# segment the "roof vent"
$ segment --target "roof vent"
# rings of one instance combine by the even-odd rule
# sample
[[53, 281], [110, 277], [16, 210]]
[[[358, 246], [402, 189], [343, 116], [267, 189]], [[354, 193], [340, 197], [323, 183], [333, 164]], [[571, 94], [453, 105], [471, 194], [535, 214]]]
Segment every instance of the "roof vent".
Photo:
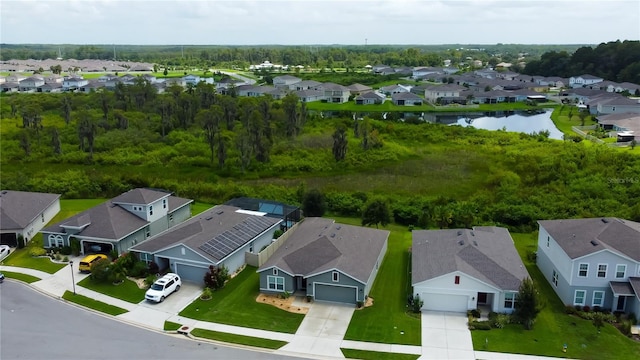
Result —
[[4, 195], [5, 194], [7, 194], [7, 192], [8, 191], [4, 190], [0, 193]]
[[476, 242], [474, 239], [473, 244], [476, 246], [478, 246], [477, 240]]
[[331, 233], [331, 238], [335, 238], [336, 234], [334, 232], [332, 235]]
[[471, 236], [475, 236], [474, 232], [472, 231], [470, 232]]
[[208, 217], [204, 219], [208, 221], [214, 218], [211, 216]]
[[599, 242], [595, 240], [591, 240], [590, 243], [594, 246], [598, 246], [599, 244]]
[[462, 233], [462, 230], [458, 230], [457, 234], [458, 236], [462, 235], [463, 231]]
[[462, 240], [461, 239], [458, 243], [458, 245], [463, 246], [464, 245], [464, 241]]
[[340, 230], [341, 228], [341, 227], [339, 224], [337, 227], [336, 225], [336, 230]]
[[224, 213], [224, 211], [222, 210], [220, 210], [215, 213], [218, 215], [220, 215]]
[[608, 223], [610, 221], [608, 219], [604, 218], [603, 218], [600, 220], [604, 223]]

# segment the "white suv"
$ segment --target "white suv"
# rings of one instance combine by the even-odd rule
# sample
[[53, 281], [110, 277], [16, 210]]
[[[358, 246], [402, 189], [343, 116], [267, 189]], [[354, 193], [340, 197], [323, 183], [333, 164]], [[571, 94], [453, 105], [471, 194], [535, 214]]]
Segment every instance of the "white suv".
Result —
[[174, 292], [176, 292], [180, 289], [181, 283], [180, 277], [176, 274], [172, 273], [168, 273], [161, 278], [155, 281], [147, 291], [145, 295], [145, 298], [150, 301], [153, 301], [157, 303], [164, 301], [165, 298]]

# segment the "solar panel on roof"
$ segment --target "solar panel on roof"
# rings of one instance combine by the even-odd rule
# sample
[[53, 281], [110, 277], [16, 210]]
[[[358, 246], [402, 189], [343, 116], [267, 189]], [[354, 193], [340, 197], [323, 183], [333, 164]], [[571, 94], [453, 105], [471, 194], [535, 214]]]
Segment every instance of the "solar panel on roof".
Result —
[[270, 218], [251, 216], [240, 223], [235, 225], [230, 229], [216, 236], [199, 247], [203, 251], [218, 260], [221, 260], [237, 249], [251, 240], [271, 226], [277, 220]]

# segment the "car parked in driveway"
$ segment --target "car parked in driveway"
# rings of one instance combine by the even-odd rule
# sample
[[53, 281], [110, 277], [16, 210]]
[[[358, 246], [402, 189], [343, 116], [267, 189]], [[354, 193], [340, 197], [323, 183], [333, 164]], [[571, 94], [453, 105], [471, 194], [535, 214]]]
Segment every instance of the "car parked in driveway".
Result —
[[5, 275], [1, 273], [0, 274], [0, 283], [3, 283], [4, 279], [5, 279]]
[[10, 253], [10, 247], [7, 245], [0, 245], [0, 260], [2, 260], [7, 257]]
[[172, 273], [168, 273], [161, 278], [155, 281], [147, 291], [145, 295], [145, 299], [158, 303], [164, 301], [164, 299], [173, 293], [178, 291], [181, 286], [181, 281], [180, 277], [176, 274]]
[[90, 272], [91, 270], [91, 266], [102, 259], [108, 259], [107, 255], [101, 254], [93, 254], [87, 256], [80, 261], [79, 266], [79, 271], [82, 272]]

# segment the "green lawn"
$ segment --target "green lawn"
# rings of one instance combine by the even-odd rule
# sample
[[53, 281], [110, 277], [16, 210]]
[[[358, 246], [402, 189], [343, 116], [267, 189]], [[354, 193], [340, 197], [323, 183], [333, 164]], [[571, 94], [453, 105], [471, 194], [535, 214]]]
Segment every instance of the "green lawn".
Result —
[[181, 324], [176, 323], [169, 321], [165, 321], [164, 324], [164, 330], [167, 331], [174, 331], [178, 330], [181, 326]]
[[227, 284], [223, 289], [213, 293], [213, 299], [206, 301], [197, 299], [182, 311], [179, 315], [194, 319], [232, 325], [289, 333], [295, 333], [305, 315], [290, 313], [267, 304], [257, 303], [255, 300], [259, 293], [259, 277], [255, 267], [247, 266], [244, 270], [231, 280]]
[[114, 285], [109, 282], [101, 283], [95, 282], [89, 277], [87, 277], [79, 282], [78, 285], [97, 292], [132, 303], [136, 304], [144, 300], [146, 290], [138, 287], [135, 282], [127, 279], [119, 285]]
[[4, 274], [6, 278], [9, 278], [22, 281], [28, 283], [33, 283], [33, 282], [41, 280], [40, 278], [31, 275], [19, 273], [4, 271], [1, 273]]
[[349, 359], [377, 360], [414, 360], [419, 359], [420, 355], [411, 354], [391, 353], [381, 352], [350, 349], [340, 348], [344, 356]]
[[195, 328], [197, 329], [192, 330], [190, 334], [196, 337], [205, 338], [222, 342], [246, 345], [256, 347], [272, 349], [278, 349], [287, 344], [287, 342], [283, 341], [274, 340], [234, 334], [214, 331], [205, 329]]
[[[551, 118], [558, 129], [568, 136], [572, 136], [577, 135], [572, 129], [573, 126], [582, 126], [581, 120], [578, 115], [579, 113], [578, 109], [574, 106], [570, 105], [563, 105], [556, 109], [552, 114]], [[592, 116], [586, 116], [584, 126], [590, 126], [596, 124]]]
[[108, 304], [89, 298], [85, 296], [73, 293], [69, 291], [65, 291], [62, 297], [66, 300], [107, 314], [115, 316], [122, 314], [127, 312], [127, 310]]
[[[66, 264], [56, 263], [52, 262], [49, 257], [32, 257], [29, 253], [30, 245], [22, 249], [16, 249], [3, 261], [3, 265], [34, 269], [42, 271], [51, 274], [55, 273], [67, 265]], [[38, 246], [42, 242], [33, 244], [30, 246]], [[31, 241], [38, 241], [35, 237]], [[37, 237], [42, 238], [39, 233]]]
[[[353, 340], [397, 344], [420, 345], [421, 341], [420, 316], [406, 313], [407, 296], [411, 293], [409, 273], [410, 261], [410, 255], [408, 251], [411, 244], [411, 234], [406, 227], [395, 225], [390, 225], [384, 228], [391, 231], [387, 253], [379, 271], [370, 295], [374, 301], [374, 306], [355, 311], [345, 336], [346, 340]], [[360, 219], [333, 217], [338, 222], [359, 225]]]
[[195, 200], [191, 207], [192, 211], [192, 216], [195, 216], [209, 209], [215, 205], [213, 205], [207, 203], [197, 202]]
[[[533, 330], [525, 331], [521, 325], [508, 325], [502, 329], [493, 329], [489, 331], [471, 331], [475, 350], [502, 352], [561, 357], [567, 356], [572, 358], [587, 359], [640, 359], [640, 343], [627, 338], [611, 325], [607, 324], [599, 335], [592, 322], [573, 316], [567, 315], [564, 310], [564, 306], [535, 264], [527, 260], [526, 255], [529, 251], [536, 251], [536, 234], [517, 234], [512, 234], [518, 250], [543, 299], [547, 304], [538, 316]], [[566, 354], [562, 352], [563, 344], [567, 344], [569, 350]]]

